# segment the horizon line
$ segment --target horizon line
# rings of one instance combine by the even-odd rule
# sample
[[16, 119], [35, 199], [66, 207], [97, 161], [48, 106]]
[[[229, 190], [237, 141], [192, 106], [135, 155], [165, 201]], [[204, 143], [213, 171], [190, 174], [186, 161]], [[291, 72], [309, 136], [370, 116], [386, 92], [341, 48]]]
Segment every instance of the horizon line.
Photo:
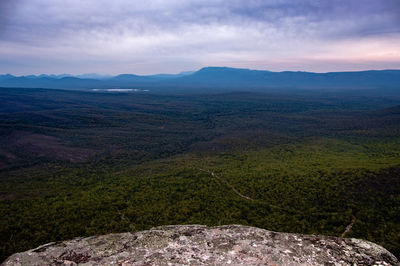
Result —
[[15, 77], [24, 77], [33, 76], [37, 77], [42, 76], [61, 76], [65, 75], [66, 76], [61, 78], [71, 77], [83, 79], [96, 79], [94, 78], [89, 78], [80, 77], [78, 76], [91, 75], [95, 75], [102, 76], [110, 78], [116, 77], [122, 75], [132, 75], [144, 77], [149, 77], [159, 75], [178, 75], [183, 74], [187, 72], [192, 72], [190, 75], [207, 68], [223, 68], [230, 69], [245, 70], [265, 72], [279, 73], [288, 72], [293, 72], [314, 73], [318, 74], [339, 73], [353, 73], [357, 72], [378, 71], [400, 71], [400, 69], [387, 68], [379, 69], [350, 70], [319, 72], [314, 71], [296, 70], [291, 70], [273, 71], [266, 69], [262, 69], [242, 68], [238, 67], [218, 66], [207, 66], [201, 68], [197, 70], [187, 70], [181, 71], [177, 73], [162, 73], [148, 74], [142, 75], [144, 74], [126, 73], [112, 74], [88, 73], [73, 74], [67, 73], [58, 73], [60, 74], [53, 73], [27, 74], [17, 75], [19, 74], [4, 73], [0, 73], [0, 76], [5, 76], [9, 75]]

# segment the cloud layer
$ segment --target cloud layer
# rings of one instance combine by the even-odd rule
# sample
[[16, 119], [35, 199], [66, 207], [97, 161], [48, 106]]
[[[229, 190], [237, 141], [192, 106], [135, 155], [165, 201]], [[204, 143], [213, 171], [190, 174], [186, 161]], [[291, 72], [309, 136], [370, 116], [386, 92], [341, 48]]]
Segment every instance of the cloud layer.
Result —
[[236, 0], [227, 1], [193, 0], [165, 0], [141, 1], [119, 0], [2, 0], [0, 4], [0, 73], [26, 74], [31, 73], [70, 73], [75, 74], [93, 72], [112, 74], [123, 73], [133, 73], [146, 74], [164, 72], [171, 73], [213, 65], [275, 70], [306, 70], [319, 72], [341, 70], [400, 68], [400, 2], [396, 0]]

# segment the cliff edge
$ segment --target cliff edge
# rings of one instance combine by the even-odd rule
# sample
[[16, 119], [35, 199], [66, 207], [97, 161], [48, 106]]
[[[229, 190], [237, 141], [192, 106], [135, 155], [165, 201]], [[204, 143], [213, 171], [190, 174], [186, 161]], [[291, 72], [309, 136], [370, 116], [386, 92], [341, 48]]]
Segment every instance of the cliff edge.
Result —
[[124, 233], [78, 238], [68, 241], [47, 244], [25, 252], [14, 254], [0, 265], [168, 265], [400, 265], [399, 261], [389, 252], [381, 246], [364, 240], [321, 236], [283, 233], [274, 232], [248, 226], [232, 225], [213, 227], [208, 227], [200, 225], [178, 225], [157, 227], [150, 230], [132, 233]]

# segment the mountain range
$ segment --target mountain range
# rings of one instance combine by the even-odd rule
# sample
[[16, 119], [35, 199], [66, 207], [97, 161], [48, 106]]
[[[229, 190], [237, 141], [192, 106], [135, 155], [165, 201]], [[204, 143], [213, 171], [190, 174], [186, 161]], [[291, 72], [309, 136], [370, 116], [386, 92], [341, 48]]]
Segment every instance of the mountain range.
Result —
[[115, 76], [105, 76], [94, 74], [87, 74], [76, 76], [66, 74], [60, 75], [43, 75], [15, 76], [8, 74], [0, 75], [0, 87], [7, 87], [73, 89], [77, 90], [110, 89], [149, 89], [153, 91], [186, 91], [195, 92], [201, 90], [212, 90], [216, 91], [233, 90], [250, 91], [254, 90], [289, 89], [396, 89], [400, 87], [400, 70], [376, 70], [345, 72], [335, 72], [321, 73], [294, 71], [273, 72], [264, 70], [257, 70], [222, 67], [206, 67], [197, 71], [174, 74], [139, 75], [129, 74], [123, 74]]

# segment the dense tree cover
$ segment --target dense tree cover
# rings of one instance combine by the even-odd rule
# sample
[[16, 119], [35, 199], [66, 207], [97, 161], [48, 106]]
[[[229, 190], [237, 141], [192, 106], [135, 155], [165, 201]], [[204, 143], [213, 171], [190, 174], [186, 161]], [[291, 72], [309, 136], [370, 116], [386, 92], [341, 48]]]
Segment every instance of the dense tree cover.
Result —
[[193, 95], [99, 94], [93, 93], [20, 89], [22, 90], [0, 90], [0, 135], [0, 261], [15, 252], [29, 249], [44, 243], [88, 235], [141, 230], [164, 224], [198, 224], [215, 225], [236, 223], [280, 231], [340, 236], [355, 216], [355, 224], [346, 236], [367, 239], [383, 245], [396, 255], [400, 256], [400, 108], [394, 106], [395, 99], [323, 97], [319, 96], [308, 97], [238, 93], [207, 95]]

